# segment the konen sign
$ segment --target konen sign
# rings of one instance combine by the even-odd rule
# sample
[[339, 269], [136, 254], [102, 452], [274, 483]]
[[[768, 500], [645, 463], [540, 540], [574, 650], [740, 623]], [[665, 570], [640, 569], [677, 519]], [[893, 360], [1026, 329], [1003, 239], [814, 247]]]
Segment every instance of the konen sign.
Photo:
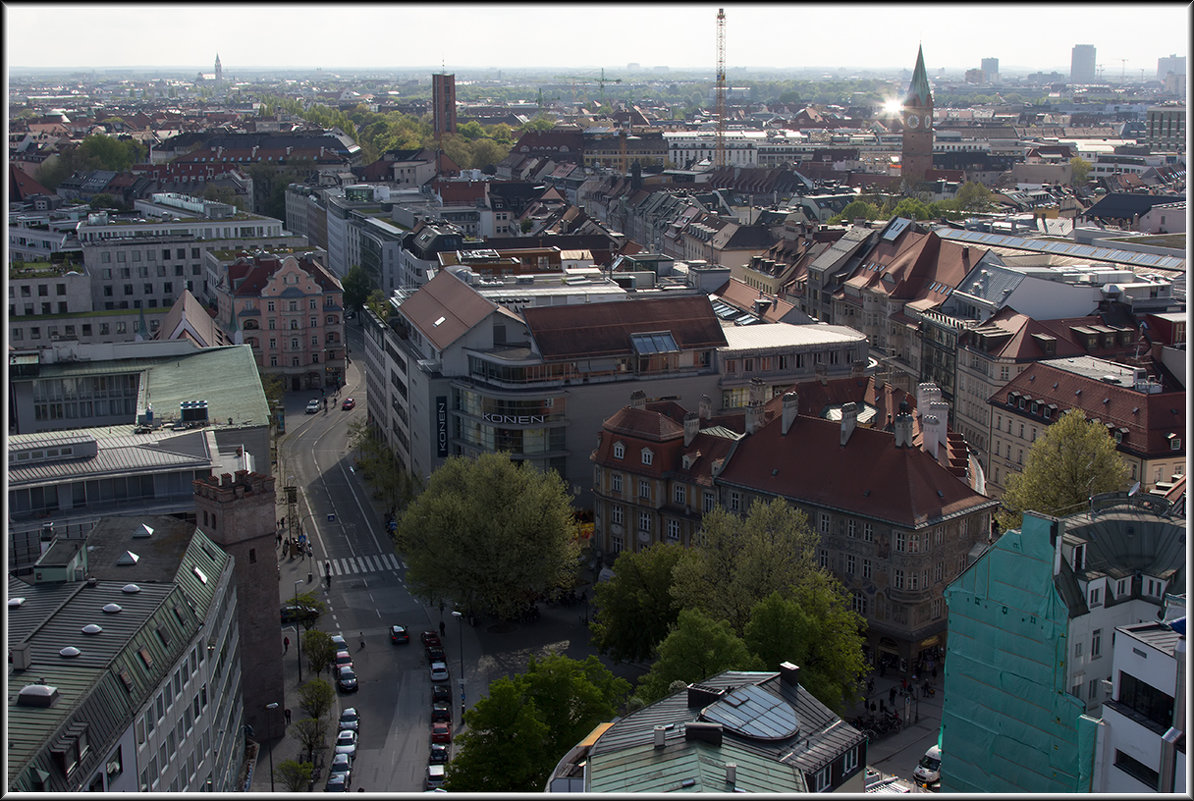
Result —
[[545, 422], [545, 415], [503, 415], [487, 413], [483, 413], [482, 417], [486, 422], [500, 424], [514, 424], [518, 425], [541, 424]]

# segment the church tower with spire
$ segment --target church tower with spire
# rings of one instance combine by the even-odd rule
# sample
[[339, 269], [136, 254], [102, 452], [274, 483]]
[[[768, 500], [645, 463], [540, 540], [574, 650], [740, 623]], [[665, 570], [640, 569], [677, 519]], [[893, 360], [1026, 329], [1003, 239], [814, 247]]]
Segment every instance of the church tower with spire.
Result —
[[214, 70], [215, 80], [217, 84], [222, 83], [222, 67], [218, 52], [215, 61]]
[[904, 128], [902, 137], [901, 170], [904, 188], [910, 188], [925, 180], [926, 174], [932, 165], [933, 129], [933, 102], [923, 58], [923, 48], [918, 48], [918, 54], [908, 93], [903, 104], [902, 116]]

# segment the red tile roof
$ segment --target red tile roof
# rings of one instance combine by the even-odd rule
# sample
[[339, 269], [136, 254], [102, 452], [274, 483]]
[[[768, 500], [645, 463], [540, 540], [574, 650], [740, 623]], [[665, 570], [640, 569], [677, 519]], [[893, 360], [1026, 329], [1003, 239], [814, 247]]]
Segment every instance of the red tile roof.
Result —
[[984, 249], [974, 248], [943, 240], [933, 232], [923, 233], [909, 229], [894, 241], [880, 239], [861, 262], [854, 274], [846, 281], [849, 285], [909, 302], [919, 300], [932, 300], [934, 305], [945, 300], [947, 294], [931, 289], [937, 283], [954, 289], [985, 253]]
[[568, 359], [633, 353], [631, 334], [670, 332], [679, 348], [685, 350], [726, 346], [725, 336], [707, 296], [680, 296], [559, 306], [527, 307], [522, 314], [543, 358], [550, 360]]
[[25, 200], [35, 194], [51, 196], [53, 192], [36, 181], [32, 176], [10, 163], [9, 170], [9, 202], [17, 202]]

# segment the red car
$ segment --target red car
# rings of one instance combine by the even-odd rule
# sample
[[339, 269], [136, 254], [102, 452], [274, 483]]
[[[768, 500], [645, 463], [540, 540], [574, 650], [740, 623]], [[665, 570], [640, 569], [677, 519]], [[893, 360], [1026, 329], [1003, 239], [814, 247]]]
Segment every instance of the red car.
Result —
[[355, 400], [350, 397], [344, 400], [341, 405], [342, 410], [352, 410], [355, 406]]
[[435, 632], [430, 630], [426, 630], [421, 633], [421, 641], [425, 647], [442, 647], [442, 642], [439, 635]]
[[451, 732], [450, 725], [445, 722], [437, 722], [432, 723], [431, 730], [431, 741], [434, 743], [451, 744]]

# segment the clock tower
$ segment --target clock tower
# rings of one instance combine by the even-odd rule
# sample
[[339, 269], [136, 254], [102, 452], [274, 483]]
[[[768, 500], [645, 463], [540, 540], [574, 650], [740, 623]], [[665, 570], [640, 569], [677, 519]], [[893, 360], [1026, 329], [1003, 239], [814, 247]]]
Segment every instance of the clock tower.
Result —
[[904, 101], [902, 115], [904, 128], [902, 138], [901, 167], [904, 188], [910, 188], [923, 181], [932, 164], [933, 128], [933, 102], [923, 58], [923, 49], [919, 47], [916, 63], [907, 95]]

